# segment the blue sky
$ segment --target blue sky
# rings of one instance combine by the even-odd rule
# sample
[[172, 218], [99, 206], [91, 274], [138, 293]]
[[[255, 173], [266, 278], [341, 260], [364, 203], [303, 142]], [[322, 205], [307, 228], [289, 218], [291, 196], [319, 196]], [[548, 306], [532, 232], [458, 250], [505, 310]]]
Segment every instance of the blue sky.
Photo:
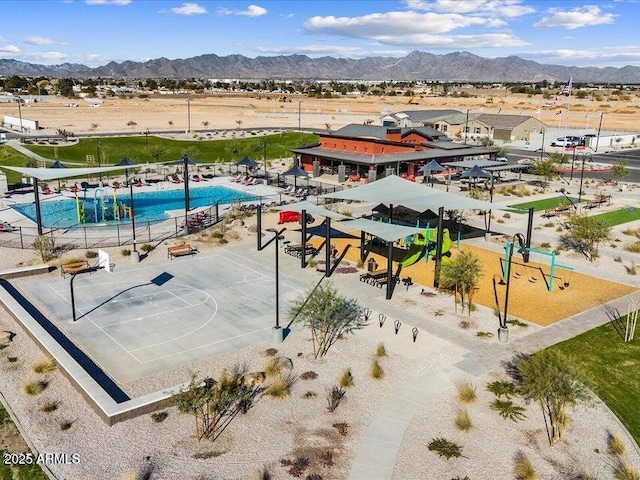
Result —
[[547, 1], [543, 0], [320, 0], [224, 1], [104, 0], [5, 0], [0, 3], [0, 57], [41, 64], [80, 63], [91, 66], [127, 60], [140, 61], [161, 57], [186, 58], [209, 53], [220, 55], [241, 54], [250, 57], [296, 54], [358, 58], [369, 56], [403, 56], [414, 50], [443, 54], [462, 50], [490, 58], [515, 55], [542, 63], [595, 67], [632, 65], [640, 66], [640, 36], [637, 25], [640, 3], [636, 0]]

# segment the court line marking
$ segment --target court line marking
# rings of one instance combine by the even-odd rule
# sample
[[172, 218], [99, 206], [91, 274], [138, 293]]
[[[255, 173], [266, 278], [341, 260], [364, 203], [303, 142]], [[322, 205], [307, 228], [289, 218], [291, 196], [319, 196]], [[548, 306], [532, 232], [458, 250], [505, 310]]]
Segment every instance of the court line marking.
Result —
[[[217, 314], [218, 310], [217, 303], [214, 298], [210, 296], [211, 301], [215, 304], [215, 311], [207, 321], [197, 328], [189, 332], [177, 337], [174, 337], [168, 340], [154, 344], [134, 349], [128, 352], [131, 353], [151, 348], [158, 346], [167, 344], [185, 337], [190, 335], [196, 332], [211, 323]], [[145, 363], [144, 361], [140, 363]]]
[[[267, 277], [275, 281], [275, 277], [272, 277], [256, 270], [229, 258], [219, 255], [219, 258], [235, 264], [250, 271]], [[280, 284], [286, 286], [295, 291], [304, 292], [303, 290], [291, 285], [286, 282], [280, 281]]]
[[[194, 304], [192, 304], [188, 302], [181, 297], [175, 294], [173, 291], [170, 290], [166, 293], [168, 293], [179, 300], [180, 300], [185, 303], [190, 307], [192, 307], [197, 306]], [[199, 305], [203, 304], [204, 302], [201, 303], [197, 305]], [[209, 296], [211, 295], [207, 294], [205, 295]], [[151, 300], [150, 298], [150, 303], [152, 303]]]

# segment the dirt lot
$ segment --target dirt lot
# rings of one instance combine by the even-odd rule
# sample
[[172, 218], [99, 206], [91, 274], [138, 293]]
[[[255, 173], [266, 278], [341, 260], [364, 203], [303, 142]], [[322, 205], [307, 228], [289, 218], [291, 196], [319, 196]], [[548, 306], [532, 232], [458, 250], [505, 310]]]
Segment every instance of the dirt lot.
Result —
[[[408, 105], [407, 97], [365, 97], [322, 99], [292, 96], [292, 101], [282, 102], [275, 98], [238, 96], [233, 95], [213, 97], [191, 96], [189, 104], [186, 97], [174, 96], [155, 96], [148, 99], [105, 99], [100, 107], [93, 107], [82, 99], [72, 100], [53, 96], [41, 103], [25, 105], [22, 109], [23, 118], [38, 120], [46, 133], [53, 133], [60, 128], [76, 133], [130, 132], [139, 134], [147, 130], [188, 130], [189, 124], [192, 130], [270, 127], [297, 127], [318, 129], [339, 128], [349, 123], [362, 123], [370, 120], [377, 124], [380, 116], [386, 113], [407, 110], [442, 109], [456, 109], [464, 111], [491, 113], [532, 115], [551, 126], [557, 123], [556, 113], [562, 109], [566, 114], [568, 98], [563, 96], [545, 100], [540, 96], [532, 97], [522, 94], [508, 95], [502, 90], [478, 90], [476, 98], [423, 97], [418, 105]], [[606, 113], [602, 127], [606, 131], [631, 131], [636, 128], [640, 113], [637, 96], [632, 96], [629, 101], [605, 100], [601, 101], [572, 99], [569, 127], [597, 129], [598, 116], [601, 111]], [[0, 114], [19, 115], [17, 105], [1, 103]], [[552, 106], [543, 108], [547, 103]]]

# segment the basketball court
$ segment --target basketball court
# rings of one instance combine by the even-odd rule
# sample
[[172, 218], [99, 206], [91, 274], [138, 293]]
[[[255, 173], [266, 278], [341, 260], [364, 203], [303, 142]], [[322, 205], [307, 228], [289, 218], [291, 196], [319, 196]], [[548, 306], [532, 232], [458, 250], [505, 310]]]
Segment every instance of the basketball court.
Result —
[[[192, 257], [145, 265], [117, 265], [113, 272], [100, 271], [78, 275], [73, 282], [77, 320], [72, 319], [70, 277], [26, 283], [23, 288], [44, 309], [44, 313], [118, 383], [122, 385], [137, 379], [254, 344], [271, 340], [271, 330], [275, 323], [275, 273], [272, 265], [259, 264], [227, 250], [219, 254], [201, 253]], [[309, 287], [305, 284], [280, 273], [280, 321], [286, 325], [286, 305]]]

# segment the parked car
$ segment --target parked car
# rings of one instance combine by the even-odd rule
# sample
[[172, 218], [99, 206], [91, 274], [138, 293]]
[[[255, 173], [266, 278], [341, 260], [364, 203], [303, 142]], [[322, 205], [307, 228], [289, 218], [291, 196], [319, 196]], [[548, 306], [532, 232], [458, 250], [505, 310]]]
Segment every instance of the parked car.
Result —
[[506, 157], [498, 157], [494, 159], [498, 162], [508, 163], [508, 158]]

